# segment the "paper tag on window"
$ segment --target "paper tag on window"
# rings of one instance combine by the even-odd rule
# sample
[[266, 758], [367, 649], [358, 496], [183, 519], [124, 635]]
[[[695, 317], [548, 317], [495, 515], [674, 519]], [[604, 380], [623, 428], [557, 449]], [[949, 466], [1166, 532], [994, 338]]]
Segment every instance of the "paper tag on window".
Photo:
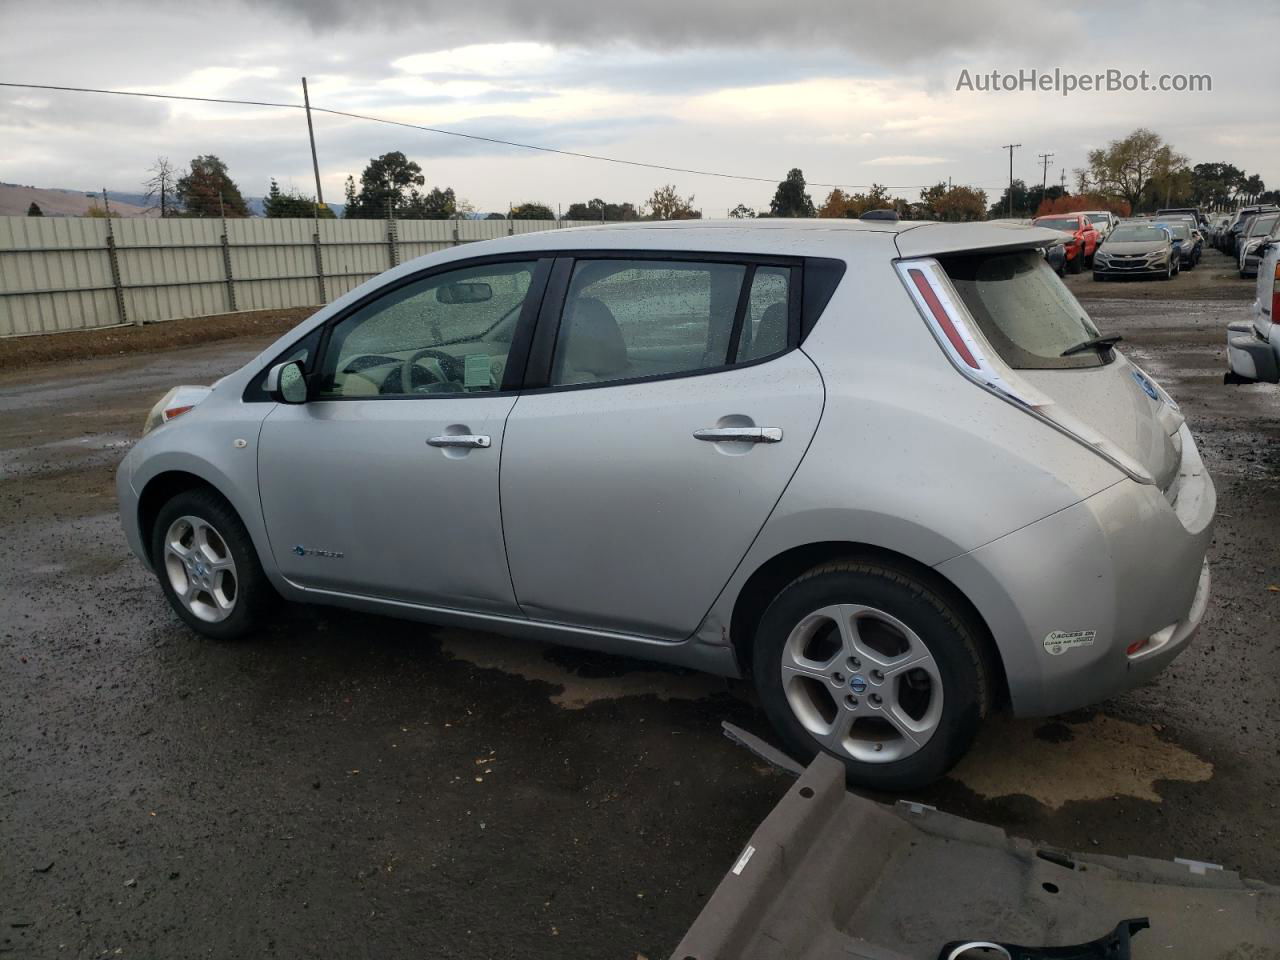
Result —
[[464, 378], [464, 387], [469, 388], [487, 388], [491, 386], [492, 382], [490, 367], [490, 359], [488, 355], [469, 355], [465, 357]]

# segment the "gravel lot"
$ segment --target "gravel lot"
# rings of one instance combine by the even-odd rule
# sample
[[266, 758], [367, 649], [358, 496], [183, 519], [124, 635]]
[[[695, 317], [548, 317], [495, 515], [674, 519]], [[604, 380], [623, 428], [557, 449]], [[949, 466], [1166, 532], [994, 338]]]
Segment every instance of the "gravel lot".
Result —
[[[112, 470], [156, 397], [175, 382], [207, 382], [245, 361], [265, 343], [260, 338], [0, 370], [0, 912], [0, 954], [27, 957], [543, 957], [658, 958], [672, 949], [751, 831], [790, 783], [720, 736], [725, 718], [767, 736], [767, 726], [742, 685], [612, 658], [338, 612], [286, 609], [266, 636], [230, 646], [200, 641], [180, 625], [124, 544], [114, 513]], [[1250, 290], [1213, 251], [1199, 268], [1168, 283], [1069, 281], [1105, 331], [1125, 334], [1125, 349], [1181, 401], [1219, 487], [1219, 527], [1211, 555], [1216, 587], [1199, 641], [1153, 684], [1088, 711], [1048, 721], [995, 720], [955, 775], [917, 798], [1061, 847], [1214, 861], [1280, 884], [1280, 700], [1277, 696], [1280, 578], [1280, 394], [1271, 386], [1223, 387], [1225, 324], [1243, 316]]]

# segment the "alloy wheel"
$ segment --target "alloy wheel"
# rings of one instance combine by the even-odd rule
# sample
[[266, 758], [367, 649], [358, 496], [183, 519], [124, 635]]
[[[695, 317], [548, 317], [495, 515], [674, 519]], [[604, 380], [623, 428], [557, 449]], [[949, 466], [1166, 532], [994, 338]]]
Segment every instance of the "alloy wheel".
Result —
[[164, 563], [166, 576], [179, 602], [197, 618], [206, 622], [215, 623], [226, 619], [235, 609], [239, 585], [234, 558], [223, 537], [208, 521], [194, 516], [181, 516], [171, 524], [164, 539]]
[[837, 604], [821, 608], [800, 619], [784, 644], [780, 667], [783, 690], [794, 715], [811, 736], [834, 754], [863, 762], [885, 763], [906, 758], [921, 749], [938, 729], [943, 707], [943, 685], [938, 665], [925, 644], [911, 628], [882, 610], [860, 604]]

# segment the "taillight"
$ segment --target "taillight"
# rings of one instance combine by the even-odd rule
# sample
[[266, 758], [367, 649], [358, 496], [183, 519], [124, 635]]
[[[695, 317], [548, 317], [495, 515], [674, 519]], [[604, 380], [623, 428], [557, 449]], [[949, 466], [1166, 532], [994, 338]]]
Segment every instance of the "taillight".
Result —
[[938, 325], [962, 361], [973, 370], [979, 370], [980, 368], [972, 353], [956, 329], [954, 324], [943, 307], [937, 295], [921, 270], [913, 268], [909, 270], [909, 275], [928, 307]]
[[1275, 268], [1273, 283], [1273, 292], [1271, 302], [1271, 318], [1273, 324], [1280, 324], [1280, 261], [1278, 261]]
[[164, 409], [161, 413], [162, 421], [166, 423], [187, 412], [194, 408], [192, 404], [175, 406]]

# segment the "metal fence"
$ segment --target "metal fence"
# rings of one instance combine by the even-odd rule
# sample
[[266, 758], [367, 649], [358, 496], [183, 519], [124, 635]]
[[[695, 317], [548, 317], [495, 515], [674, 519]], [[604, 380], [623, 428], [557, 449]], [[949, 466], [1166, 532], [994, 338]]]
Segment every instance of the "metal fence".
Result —
[[0, 216], [0, 337], [58, 332], [264, 309], [317, 305], [331, 301], [366, 280], [399, 263], [452, 246], [514, 234], [591, 224], [565, 221], [454, 220], [153, 219], [39, 218]]

